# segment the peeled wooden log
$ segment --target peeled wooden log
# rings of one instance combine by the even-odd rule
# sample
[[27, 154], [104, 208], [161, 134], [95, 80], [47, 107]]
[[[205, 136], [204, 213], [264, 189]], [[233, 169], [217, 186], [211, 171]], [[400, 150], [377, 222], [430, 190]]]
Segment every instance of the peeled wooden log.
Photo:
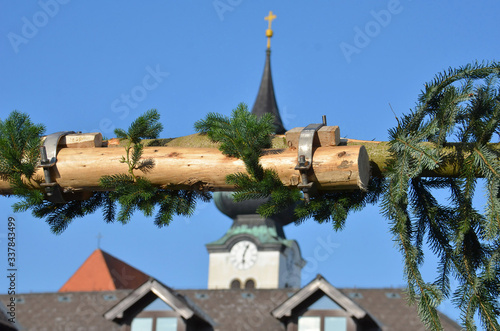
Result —
[[[234, 190], [233, 186], [226, 184], [225, 177], [229, 174], [240, 172], [246, 172], [243, 162], [239, 159], [225, 156], [217, 149], [213, 148], [159, 147], [144, 147], [143, 159], [151, 159], [154, 163], [153, 169], [146, 173], [137, 172], [138, 175], [148, 178], [153, 184], [174, 189], [191, 189], [215, 191]], [[127, 165], [119, 162], [125, 152], [123, 148], [103, 147], [101, 148], [61, 148], [57, 155], [57, 164], [52, 168], [53, 178], [66, 192], [76, 191], [103, 190], [99, 186], [100, 176], [127, 173]], [[308, 181], [315, 183], [317, 188], [321, 190], [340, 190], [366, 188], [370, 174], [369, 158], [364, 146], [334, 146], [330, 147], [319, 147], [314, 150], [312, 168], [308, 173]], [[301, 181], [299, 171], [294, 169], [297, 164], [297, 150], [293, 148], [267, 150], [261, 161], [263, 168], [275, 169], [285, 186], [297, 186]], [[10, 190], [7, 182], [0, 180], [0, 194], [8, 194]], [[41, 178], [43, 174], [41, 168], [36, 174]]]
[[[102, 137], [101, 133], [96, 132], [94, 133], [80, 133], [68, 134], [62, 137], [61, 138], [58, 143], [58, 148], [66, 148], [64, 147], [73, 148], [100, 147], [103, 145]], [[42, 137], [42, 141], [44, 141], [45, 137], [46, 136]]]
[[[389, 142], [379, 141], [368, 141], [352, 139], [347, 139], [342, 143], [352, 146], [363, 145], [366, 149], [370, 158], [371, 176], [384, 177], [386, 176], [388, 162], [391, 156], [389, 152]], [[421, 173], [421, 177], [458, 177], [462, 175], [459, 172], [459, 160], [456, 156], [459, 150], [467, 146], [467, 144], [461, 143], [447, 143], [445, 147], [444, 146], [441, 153], [442, 162], [439, 167], [434, 170], [425, 170]], [[489, 147], [496, 151], [500, 152], [500, 143], [488, 143]], [[477, 173], [476, 175], [479, 179], [484, 175]], [[432, 143], [428, 142], [428, 146], [432, 146]], [[465, 152], [464, 157], [469, 156]]]

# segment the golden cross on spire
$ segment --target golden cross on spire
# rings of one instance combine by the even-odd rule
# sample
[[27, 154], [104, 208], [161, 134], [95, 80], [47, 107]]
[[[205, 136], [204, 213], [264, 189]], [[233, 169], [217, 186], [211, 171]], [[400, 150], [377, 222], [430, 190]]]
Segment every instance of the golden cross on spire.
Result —
[[270, 49], [270, 42], [272, 35], [273, 37], [273, 32], [271, 28], [272, 22], [275, 18], [276, 20], [276, 15], [273, 14], [272, 11], [270, 11], [268, 16], [264, 18], [269, 22], [268, 27], [267, 31], [266, 29], [267, 43], [267, 48]]

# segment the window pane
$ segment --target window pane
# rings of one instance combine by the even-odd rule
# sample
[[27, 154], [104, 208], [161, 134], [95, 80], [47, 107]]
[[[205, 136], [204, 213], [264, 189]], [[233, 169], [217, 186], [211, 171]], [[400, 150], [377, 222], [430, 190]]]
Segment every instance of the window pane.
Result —
[[325, 331], [346, 331], [347, 329], [347, 321], [345, 317], [325, 317], [324, 324], [325, 322]]
[[310, 316], [306, 317], [299, 317], [298, 324], [298, 331], [321, 331], [321, 319], [322, 318], [313, 316], [309, 317]]
[[156, 319], [156, 331], [176, 331], [177, 329], [177, 318], [175, 317], [161, 317]]
[[134, 318], [131, 325], [131, 331], [151, 331], [152, 329], [153, 322], [152, 318]]

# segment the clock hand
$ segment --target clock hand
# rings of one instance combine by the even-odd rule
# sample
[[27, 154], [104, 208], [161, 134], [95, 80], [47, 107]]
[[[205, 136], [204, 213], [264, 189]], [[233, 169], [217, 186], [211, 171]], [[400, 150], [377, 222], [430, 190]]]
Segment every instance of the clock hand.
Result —
[[245, 256], [248, 249], [250, 245], [248, 244], [247, 244], [243, 252], [242, 259], [242, 263], [245, 263]]

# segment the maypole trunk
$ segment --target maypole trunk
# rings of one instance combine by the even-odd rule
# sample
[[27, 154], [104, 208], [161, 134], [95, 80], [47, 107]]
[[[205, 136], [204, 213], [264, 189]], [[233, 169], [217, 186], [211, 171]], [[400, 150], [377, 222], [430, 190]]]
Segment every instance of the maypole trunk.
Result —
[[[225, 179], [227, 175], [239, 172], [246, 172], [244, 164], [240, 159], [224, 156], [206, 136], [196, 134], [171, 140], [164, 146], [144, 147], [143, 159], [151, 159], [155, 165], [147, 174], [136, 171], [138, 175], [148, 178], [154, 185], [174, 189], [189, 189], [211, 191], [227, 191], [234, 190], [234, 186], [227, 184]], [[313, 148], [313, 161], [311, 169], [306, 173], [308, 182], [313, 182], [316, 188], [323, 191], [363, 189], [367, 187], [370, 176], [384, 177], [386, 163], [390, 156], [388, 142], [379, 142], [341, 139], [327, 127], [318, 131], [317, 147]], [[79, 192], [103, 190], [99, 185], [100, 176], [127, 173], [127, 165], [119, 161], [125, 153], [123, 146], [109, 142], [103, 143], [100, 132], [89, 134], [71, 134], [64, 137], [59, 141], [56, 164], [51, 170], [51, 181], [56, 183], [66, 192]], [[298, 145], [298, 134], [301, 128], [289, 130], [286, 136], [277, 136], [273, 142], [275, 148], [267, 150], [261, 158], [261, 163], [264, 168], [274, 169], [285, 186], [292, 187], [302, 184], [303, 178], [296, 168], [298, 161], [297, 149]], [[423, 173], [422, 176], [437, 177], [457, 177], [453, 156], [457, 147], [450, 143], [443, 151], [443, 157], [446, 161], [436, 170]], [[8, 181], [0, 180], [0, 194], [12, 194]], [[40, 184], [44, 182], [43, 169], [41, 167], [35, 176]]]
[[[154, 163], [154, 167], [146, 173], [136, 172], [141, 176], [148, 178], [155, 185], [176, 189], [190, 189], [216, 191], [227, 190], [234, 190], [233, 186], [227, 184], [225, 179], [227, 175], [239, 172], [246, 172], [244, 164], [240, 159], [225, 156], [216, 148], [171, 147], [144, 147], [143, 159], [151, 159]], [[65, 191], [83, 191], [102, 190], [99, 186], [100, 176], [127, 173], [128, 169], [126, 164], [119, 162], [124, 154], [123, 148], [111, 147], [87, 148], [62, 148], [58, 151], [56, 164], [52, 170], [52, 179]], [[318, 147], [314, 152], [314, 158], [312, 169], [307, 175], [309, 182], [314, 182], [320, 190], [337, 190], [365, 188], [369, 179], [369, 168], [368, 156], [363, 146], [337, 146], [335, 147]], [[269, 149], [261, 159], [261, 163], [264, 168], [275, 169], [285, 186], [297, 186], [301, 181], [299, 171], [295, 170], [297, 163], [297, 150], [289, 148], [287, 149]], [[5, 194], [10, 193], [9, 183], [5, 181], [0, 181], [0, 193]], [[43, 173], [41, 168], [35, 177], [43, 178]]]

